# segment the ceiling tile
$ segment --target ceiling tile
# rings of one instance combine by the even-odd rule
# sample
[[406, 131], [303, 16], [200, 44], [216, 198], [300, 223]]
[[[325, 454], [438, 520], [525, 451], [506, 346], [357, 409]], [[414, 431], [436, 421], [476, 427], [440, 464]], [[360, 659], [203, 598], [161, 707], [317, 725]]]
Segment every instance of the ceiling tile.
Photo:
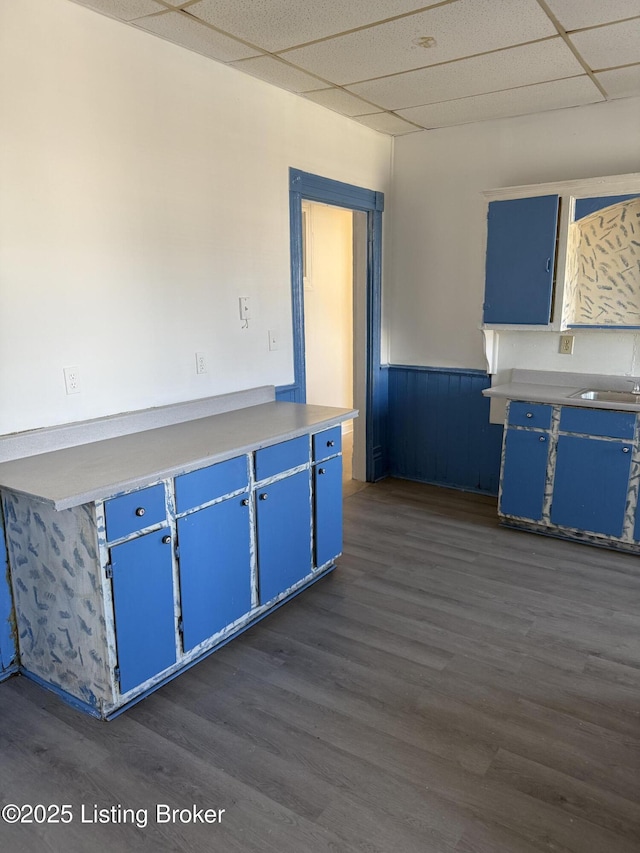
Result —
[[549, 7], [563, 27], [567, 30], [571, 30], [594, 26], [613, 21], [617, 21], [635, 16], [640, 16], [640, 0], [546, 0]]
[[592, 70], [605, 69], [640, 62], [640, 21], [633, 20], [574, 33], [569, 38]]
[[413, 132], [420, 131], [421, 129], [387, 112], [382, 112], [356, 117], [354, 120], [380, 132], [392, 135], [400, 135]]
[[326, 86], [326, 82], [293, 67], [274, 57], [264, 55], [232, 63], [232, 66], [251, 75], [277, 86], [298, 93], [318, 89]]
[[426, 128], [435, 128], [491, 119], [521, 115], [592, 103], [605, 100], [590, 78], [585, 75], [580, 77], [545, 83], [424, 106], [399, 111], [400, 115]]
[[[455, 59], [557, 34], [556, 28], [535, 0], [457, 0], [452, 3], [401, 19], [284, 53], [285, 58], [311, 72], [340, 84], [347, 84]], [[420, 46], [419, 39], [433, 37], [436, 45], [427, 48]]]
[[375, 108], [370, 104], [343, 90], [335, 88], [330, 88], [318, 91], [306, 93], [305, 97], [319, 104], [348, 116], [357, 116], [372, 112]]
[[154, 0], [76, 0], [83, 5], [116, 18], [127, 22], [148, 15], [161, 11], [166, 7]]
[[402, 108], [432, 103], [567, 77], [584, 74], [584, 70], [569, 48], [561, 38], [553, 39], [503, 50], [481, 56], [427, 68], [353, 85], [348, 88], [355, 93], [388, 109], [396, 110]]
[[230, 61], [257, 55], [256, 51], [233, 39], [221, 34], [180, 12], [170, 12], [164, 14], [148, 17], [135, 22], [136, 26], [154, 33], [182, 46], [220, 61]]
[[640, 95], [640, 64], [602, 72], [595, 75], [597, 79], [604, 88], [610, 98], [619, 98]]
[[202, 0], [189, 7], [188, 11], [218, 28], [270, 51], [277, 51], [338, 33], [433, 5], [440, 0], [353, 0], [315, 0], [311, 2], [292, 2], [288, 0]]

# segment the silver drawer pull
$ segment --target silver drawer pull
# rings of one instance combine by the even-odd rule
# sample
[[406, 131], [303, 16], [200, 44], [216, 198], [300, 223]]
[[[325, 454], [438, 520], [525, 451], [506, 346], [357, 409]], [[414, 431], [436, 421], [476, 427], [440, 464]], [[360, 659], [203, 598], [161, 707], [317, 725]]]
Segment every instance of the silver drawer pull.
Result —
[[135, 515], [139, 517], [141, 517], [145, 515], [145, 508], [143, 507], [138, 507], [135, 511]]
[[629, 453], [630, 449], [629, 447], [623, 447], [622, 450], [623, 453]]
[[263, 501], [268, 499], [268, 493], [262, 493], [259, 495], [259, 499]]
[[546, 440], [546, 436], [540, 436], [539, 439], [540, 442], [545, 442]]
[[241, 500], [241, 504], [244, 508], [245, 507], [249, 506], [249, 500], [246, 498], [245, 498]]
[[326, 469], [324, 468], [319, 468], [318, 470], [318, 474], [321, 475], [325, 474], [326, 473]]
[[335, 445], [335, 441], [333, 440], [328, 440], [327, 443], [327, 447], [332, 447]]
[[170, 544], [172, 540], [170, 535], [166, 535], [162, 537], [162, 544]]
[[532, 418], [533, 416], [534, 415], [530, 412], [529, 412], [525, 414], [527, 418]]

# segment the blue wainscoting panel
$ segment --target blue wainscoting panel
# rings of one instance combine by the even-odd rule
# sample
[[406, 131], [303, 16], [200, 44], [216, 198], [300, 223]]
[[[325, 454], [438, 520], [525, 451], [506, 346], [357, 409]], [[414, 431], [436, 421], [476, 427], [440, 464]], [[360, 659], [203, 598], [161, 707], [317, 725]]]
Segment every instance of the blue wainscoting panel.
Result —
[[392, 476], [491, 494], [498, 494], [503, 426], [489, 423], [489, 400], [481, 395], [482, 390], [490, 385], [490, 379], [484, 371], [389, 365], [389, 457]]
[[0, 680], [5, 672], [6, 673], [14, 668], [16, 664], [16, 649], [13, 625], [13, 611], [12, 598], [9, 581], [4, 531], [0, 517]]

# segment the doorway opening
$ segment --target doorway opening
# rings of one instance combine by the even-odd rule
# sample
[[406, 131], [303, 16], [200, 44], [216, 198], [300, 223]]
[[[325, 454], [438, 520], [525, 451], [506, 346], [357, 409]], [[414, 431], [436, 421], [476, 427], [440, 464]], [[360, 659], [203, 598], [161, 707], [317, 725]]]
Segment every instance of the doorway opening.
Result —
[[[358, 409], [364, 415], [366, 404], [365, 386], [366, 340], [365, 316], [362, 310], [366, 300], [366, 213], [314, 201], [302, 200], [302, 255], [306, 403]], [[363, 417], [342, 423], [343, 488], [346, 495], [358, 490], [366, 479], [365, 421]]]
[[[388, 472], [386, 433], [388, 386], [388, 367], [381, 365], [381, 262], [383, 194], [290, 168], [290, 222], [294, 382], [276, 389], [276, 399], [307, 403], [307, 342], [305, 333], [304, 242], [309, 237], [303, 223], [303, 202], [319, 203], [324, 207], [335, 207], [350, 213], [352, 226], [352, 280], [351, 293], [353, 316], [352, 375], [353, 405], [360, 413], [354, 424], [354, 446], [353, 473], [356, 478], [373, 482], [386, 476]], [[313, 336], [318, 351], [327, 354], [328, 346], [322, 344], [329, 336], [326, 328], [324, 332]], [[311, 256], [306, 252], [307, 263]]]

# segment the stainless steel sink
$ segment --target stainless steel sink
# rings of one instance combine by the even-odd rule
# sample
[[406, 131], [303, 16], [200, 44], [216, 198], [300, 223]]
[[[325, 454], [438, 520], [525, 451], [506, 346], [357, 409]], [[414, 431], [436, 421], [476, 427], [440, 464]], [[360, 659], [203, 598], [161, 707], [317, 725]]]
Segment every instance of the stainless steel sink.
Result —
[[640, 405], [640, 394], [636, 394], [630, 391], [612, 391], [600, 390], [584, 389], [569, 396], [569, 397], [602, 402], [621, 403], [635, 404]]

